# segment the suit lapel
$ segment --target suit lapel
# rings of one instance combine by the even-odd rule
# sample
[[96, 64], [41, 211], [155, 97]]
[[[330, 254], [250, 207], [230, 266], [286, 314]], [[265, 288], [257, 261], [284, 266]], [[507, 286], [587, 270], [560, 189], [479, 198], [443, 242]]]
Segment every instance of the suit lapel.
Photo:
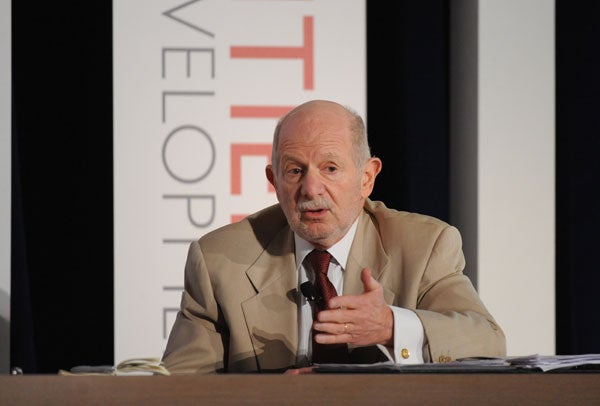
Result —
[[259, 366], [259, 370], [264, 371], [281, 369], [294, 365], [296, 360], [298, 333], [296, 294], [297, 281], [293, 237], [289, 227], [285, 227], [271, 242], [246, 273], [258, 294], [242, 303], [242, 307], [248, 331], [250, 335]]
[[[389, 267], [389, 258], [382, 245], [379, 233], [375, 224], [367, 210], [363, 210], [360, 217], [357, 230], [350, 251], [344, 277], [344, 294], [361, 294], [364, 290], [360, 276], [363, 268], [369, 268], [374, 279], [380, 282], [382, 282]], [[386, 303], [392, 304], [394, 299], [395, 293], [383, 286]]]

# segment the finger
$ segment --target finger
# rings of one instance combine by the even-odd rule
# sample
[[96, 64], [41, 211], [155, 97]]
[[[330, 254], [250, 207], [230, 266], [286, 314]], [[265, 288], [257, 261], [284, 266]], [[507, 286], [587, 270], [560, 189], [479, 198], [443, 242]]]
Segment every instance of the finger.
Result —
[[378, 289], [381, 285], [372, 277], [371, 272], [368, 268], [364, 268], [361, 272], [361, 280], [363, 284], [364, 290], [365, 292], [369, 292]]
[[321, 333], [338, 335], [343, 334], [349, 334], [353, 327], [351, 323], [328, 323], [314, 322], [313, 325], [313, 329]]
[[[340, 308], [357, 309], [364, 305], [364, 297], [361, 295], [343, 295], [341, 296], [337, 296], [331, 299], [328, 303], [328, 307], [331, 309]], [[368, 268], [364, 268], [361, 272], [361, 280], [363, 284], [364, 290], [363, 294], [378, 290], [381, 288], [381, 284], [372, 277], [371, 272]]]
[[350, 310], [338, 308], [339, 309], [325, 310], [321, 311], [317, 313], [316, 321], [320, 322], [335, 323], [342, 323], [350, 321], [353, 319], [352, 311]]
[[315, 341], [320, 344], [332, 344], [351, 343], [353, 337], [349, 334], [321, 334], [323, 333], [314, 335]]
[[338, 310], [343, 309], [341, 310], [348, 309], [355, 309], [360, 307], [362, 301], [360, 296], [354, 295], [344, 295], [340, 296], [337, 296], [331, 299], [328, 304], [330, 311]]
[[317, 332], [317, 334], [344, 335], [352, 337], [353, 333], [357, 331], [357, 325], [350, 323], [352, 322], [340, 323], [323, 323], [315, 322], [313, 325], [313, 330]]

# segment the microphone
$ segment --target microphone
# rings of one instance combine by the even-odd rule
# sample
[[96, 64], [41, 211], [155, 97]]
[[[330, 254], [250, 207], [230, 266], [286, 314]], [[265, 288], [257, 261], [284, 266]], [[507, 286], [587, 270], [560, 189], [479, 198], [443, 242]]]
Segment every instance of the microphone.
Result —
[[314, 286], [310, 281], [306, 281], [308, 282], [305, 282], [300, 285], [300, 289], [303, 295], [306, 299], [306, 300], [310, 302], [311, 301], [318, 303], [322, 301], [322, 299], [318, 294], [315, 287]]

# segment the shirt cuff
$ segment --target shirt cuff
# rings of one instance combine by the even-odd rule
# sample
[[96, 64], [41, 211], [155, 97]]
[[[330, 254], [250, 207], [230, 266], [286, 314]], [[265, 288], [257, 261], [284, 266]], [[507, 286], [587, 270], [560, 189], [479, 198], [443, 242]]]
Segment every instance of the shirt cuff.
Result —
[[403, 365], [423, 363], [423, 357], [424, 329], [422, 324], [415, 312], [407, 309], [394, 306], [389, 306], [392, 311], [394, 320], [394, 336], [393, 349], [382, 345], [377, 346], [386, 356], [392, 362]]

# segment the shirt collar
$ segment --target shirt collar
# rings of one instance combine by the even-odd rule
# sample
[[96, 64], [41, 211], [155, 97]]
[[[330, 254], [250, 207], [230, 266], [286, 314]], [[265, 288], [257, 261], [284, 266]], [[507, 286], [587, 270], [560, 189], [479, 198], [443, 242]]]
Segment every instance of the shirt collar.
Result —
[[[345, 269], [350, 250], [357, 228], [358, 223], [360, 216], [358, 216], [344, 237], [327, 250], [341, 267]], [[314, 246], [294, 232], [295, 246], [296, 268], [298, 269], [306, 256], [314, 249]]]

